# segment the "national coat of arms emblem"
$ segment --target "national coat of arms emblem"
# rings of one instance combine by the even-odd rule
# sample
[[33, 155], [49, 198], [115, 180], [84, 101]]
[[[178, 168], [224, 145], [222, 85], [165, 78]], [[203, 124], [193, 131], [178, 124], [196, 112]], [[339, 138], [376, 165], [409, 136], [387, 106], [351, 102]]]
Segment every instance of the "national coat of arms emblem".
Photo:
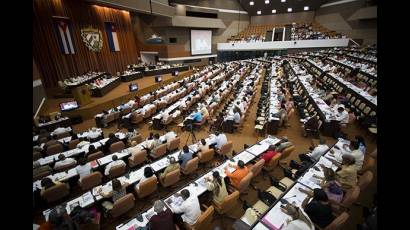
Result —
[[101, 31], [99, 29], [91, 28], [93, 27], [89, 27], [87, 28], [81, 29], [81, 35], [82, 39], [85, 44], [87, 48], [94, 52], [99, 52], [102, 48], [103, 44], [102, 35]]

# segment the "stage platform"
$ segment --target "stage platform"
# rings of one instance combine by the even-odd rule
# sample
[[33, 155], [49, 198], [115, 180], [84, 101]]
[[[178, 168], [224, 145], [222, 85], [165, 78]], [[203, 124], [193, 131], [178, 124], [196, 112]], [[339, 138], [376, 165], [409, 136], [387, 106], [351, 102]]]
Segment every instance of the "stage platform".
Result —
[[[157, 83], [155, 81], [155, 76], [147, 76], [133, 81], [127, 82], [123, 82], [117, 87], [102, 97], [92, 97], [92, 103], [82, 106], [74, 111], [64, 112], [61, 114], [64, 116], [74, 117], [75, 116], [81, 116], [83, 120], [93, 118], [96, 114], [100, 113], [105, 109], [109, 109], [119, 105], [122, 102], [127, 102], [136, 95], [141, 96], [153, 91], [157, 89], [163, 85], [167, 85], [171, 82], [177, 81], [183, 78], [192, 74], [192, 70], [189, 70], [178, 73], [180, 74], [176, 77], [172, 76], [172, 74], [166, 74], [162, 75], [163, 82]], [[72, 100], [75, 98], [52, 98], [46, 100], [40, 113], [43, 115], [47, 115], [52, 112], [60, 111], [59, 104], [63, 102]], [[128, 86], [131, 83], [137, 83], [139, 88], [138, 92], [130, 92]]]

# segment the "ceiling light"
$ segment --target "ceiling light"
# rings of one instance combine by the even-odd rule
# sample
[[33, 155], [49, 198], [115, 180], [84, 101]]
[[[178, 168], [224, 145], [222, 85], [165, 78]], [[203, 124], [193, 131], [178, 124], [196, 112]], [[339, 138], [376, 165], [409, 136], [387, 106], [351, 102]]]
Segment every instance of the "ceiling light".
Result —
[[288, 12], [292, 12], [292, 8], [288, 8], [287, 10]]
[[304, 6], [304, 10], [307, 11], [309, 10], [309, 6]]
[[273, 13], [275, 14], [276, 13], [276, 9], [273, 9], [272, 12]]
[[281, 0], [282, 3], [286, 2], [286, 0]]
[[252, 6], [255, 4], [253, 3], [255, 2], [251, 1], [248, 3]]
[[261, 10], [258, 10], [257, 13], [259, 16], [261, 14]]
[[265, 4], [269, 4], [271, 2], [269, 0], [265, 0]]

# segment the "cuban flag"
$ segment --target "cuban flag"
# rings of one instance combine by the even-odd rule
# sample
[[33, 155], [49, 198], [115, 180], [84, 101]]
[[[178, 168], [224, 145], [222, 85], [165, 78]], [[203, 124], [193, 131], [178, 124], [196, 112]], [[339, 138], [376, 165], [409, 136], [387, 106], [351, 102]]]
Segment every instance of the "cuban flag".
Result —
[[71, 21], [67, 18], [59, 18], [55, 17], [54, 20], [55, 22], [55, 26], [60, 47], [61, 51], [66, 54], [73, 54], [75, 53], [73, 40], [72, 39], [72, 30], [70, 22]]
[[111, 51], [120, 51], [120, 49], [117, 34], [116, 29], [116, 25], [115, 27], [114, 23], [109, 22], [105, 22], [107, 36], [108, 38], [108, 43]]

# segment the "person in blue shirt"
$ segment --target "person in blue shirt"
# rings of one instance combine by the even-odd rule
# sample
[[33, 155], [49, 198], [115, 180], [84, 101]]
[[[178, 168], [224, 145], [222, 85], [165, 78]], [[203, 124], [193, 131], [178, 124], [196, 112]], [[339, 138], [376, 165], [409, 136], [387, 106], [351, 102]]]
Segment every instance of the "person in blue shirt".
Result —
[[184, 168], [188, 161], [192, 159], [193, 157], [193, 152], [189, 150], [188, 146], [186, 144], [183, 148], [183, 152], [179, 154], [178, 158], [180, 162], [181, 167]]
[[202, 120], [202, 115], [199, 110], [197, 112], [196, 110], [196, 114], [195, 112], [193, 116], [193, 121], [196, 122], [201, 122]]

